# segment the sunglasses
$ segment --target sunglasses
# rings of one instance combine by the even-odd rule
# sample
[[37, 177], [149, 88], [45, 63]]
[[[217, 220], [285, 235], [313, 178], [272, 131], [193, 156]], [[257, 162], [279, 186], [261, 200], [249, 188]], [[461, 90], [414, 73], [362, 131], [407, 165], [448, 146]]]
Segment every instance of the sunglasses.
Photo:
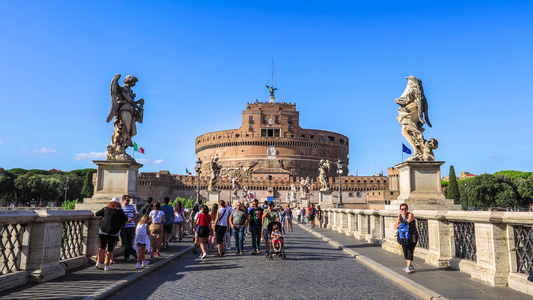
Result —
[[403, 211], [404, 210], [409, 210], [406, 208], [401, 208], [403, 209], [399, 209]]

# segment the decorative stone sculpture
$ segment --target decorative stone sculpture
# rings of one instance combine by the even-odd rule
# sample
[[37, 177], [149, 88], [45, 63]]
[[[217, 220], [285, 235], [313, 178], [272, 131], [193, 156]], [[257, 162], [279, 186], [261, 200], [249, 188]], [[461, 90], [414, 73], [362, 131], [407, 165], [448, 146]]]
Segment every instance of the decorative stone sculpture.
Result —
[[138, 80], [135, 76], [129, 75], [125, 77], [123, 87], [119, 86], [118, 81], [122, 75], [116, 74], [112, 80], [110, 89], [111, 97], [111, 110], [105, 122], [110, 122], [114, 117], [114, 131], [111, 140], [111, 144], [107, 146], [106, 160], [133, 161], [135, 160], [124, 151], [129, 147], [133, 145], [132, 139], [137, 133], [136, 122], [143, 123], [144, 99], [135, 101], [135, 95], [131, 88], [135, 85]]
[[300, 179], [300, 191], [301, 197], [305, 197], [306, 194], [311, 184], [310, 179], [309, 177], [305, 178], [305, 180], [302, 176]]
[[208, 190], [211, 191], [218, 191], [215, 186], [218, 181], [218, 178], [220, 174], [222, 167], [221, 165], [217, 163], [219, 158], [218, 157], [214, 157], [211, 161], [211, 168], [212, 172], [211, 177], [209, 184]]
[[409, 76], [407, 86], [403, 93], [399, 98], [395, 99], [395, 103], [399, 104], [398, 112], [399, 114], [397, 118], [402, 127], [402, 133], [414, 150], [413, 155], [406, 161], [434, 161], [435, 157], [432, 151], [438, 148], [438, 141], [431, 137], [429, 141], [424, 139], [423, 133], [424, 131], [423, 124], [427, 123], [429, 127], [432, 127], [428, 117], [428, 104], [423, 89], [421, 80], [413, 76]]
[[290, 195], [290, 199], [291, 203], [292, 201], [296, 201], [297, 194], [297, 190], [293, 182], [291, 185]]
[[325, 160], [320, 160], [319, 165], [319, 173], [320, 191], [330, 191], [330, 188], [327, 174], [329, 173], [330, 169], [330, 164], [329, 160], [323, 161]]
[[238, 196], [238, 192], [241, 188], [241, 186], [239, 182], [237, 177], [233, 177], [235, 178], [232, 178], [232, 182], [233, 196], [235, 198], [239, 198]]

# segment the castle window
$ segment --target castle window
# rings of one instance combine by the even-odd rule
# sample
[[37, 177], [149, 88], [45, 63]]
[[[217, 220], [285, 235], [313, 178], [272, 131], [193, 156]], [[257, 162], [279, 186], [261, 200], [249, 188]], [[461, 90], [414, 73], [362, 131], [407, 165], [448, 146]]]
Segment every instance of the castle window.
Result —
[[278, 124], [280, 123], [279, 116], [275, 116], [275, 123]]
[[348, 197], [352, 197], [353, 198], [354, 197], [354, 193], [353, 192], [349, 192], [348, 195]]
[[290, 132], [292, 132], [292, 125], [289, 125], [288, 130]]
[[360, 197], [360, 192], [357, 192], [356, 195], [358, 197]]
[[240, 134], [236, 134], [235, 136], [236, 138], [240, 137]]
[[301, 135], [301, 138], [304, 139], [305, 137], [305, 135]]
[[339, 140], [340, 144], [344, 144], [344, 139], [341, 139]]
[[314, 135], [311, 135], [310, 138], [313, 139], [314, 139]]
[[269, 181], [272, 181], [273, 177], [272, 175], [269, 175], [268, 178]]
[[249, 116], [249, 124], [253, 124], [253, 116]]
[[[253, 131], [253, 126], [251, 125], [249, 125], [249, 130], [248, 128], [249, 131]], [[248, 135], [247, 134], [247, 136], [248, 136]]]
[[321, 133], [319, 136], [319, 140], [321, 140], [322, 141], [324, 137]]
[[199, 141], [198, 139], [197, 144], [200, 144], [200, 140]]
[[330, 142], [334, 142], [335, 141], [335, 137], [331, 136], [328, 136], [328, 141]]
[[277, 128], [279, 129], [262, 128], [261, 131], [261, 137], [280, 137], [280, 133], [281, 129]]
[[292, 124], [292, 116], [289, 116], [288, 119], [288, 123], [291, 124]]
[[264, 114], [262, 117], [262, 121], [265, 125], [267, 122], [266, 117]]
[[223, 136], [218, 136], [218, 139], [221, 139], [222, 137]]

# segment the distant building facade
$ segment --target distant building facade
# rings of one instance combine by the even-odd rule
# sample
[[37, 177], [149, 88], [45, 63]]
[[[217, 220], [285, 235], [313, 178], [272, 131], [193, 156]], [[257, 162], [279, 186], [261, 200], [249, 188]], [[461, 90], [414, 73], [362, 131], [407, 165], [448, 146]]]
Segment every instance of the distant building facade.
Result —
[[[340, 158], [344, 162], [343, 174], [348, 174], [349, 139], [342, 134], [328, 131], [302, 128], [299, 121], [299, 114], [294, 103], [276, 102], [272, 96], [268, 102], [247, 103], [246, 108], [242, 113], [242, 123], [239, 129], [217, 131], [201, 135], [195, 139], [195, 153], [203, 161], [200, 182], [202, 200], [207, 198], [206, 192], [211, 174], [210, 162], [214, 157], [218, 157], [218, 162], [222, 167], [221, 174], [216, 187], [221, 191], [220, 197], [224, 200], [231, 200], [232, 194], [231, 178], [238, 178], [239, 184], [247, 189], [252, 197], [261, 201], [267, 200], [267, 196], [273, 197], [275, 202], [285, 204], [289, 202], [292, 184], [297, 190], [297, 204], [318, 203], [320, 185], [317, 181], [319, 161], [330, 160], [329, 180], [334, 199], [338, 199], [339, 191], [336, 161]], [[185, 198], [196, 197], [197, 176], [174, 175], [167, 171], [158, 172], [141, 172], [137, 182], [137, 192], [142, 199], [149, 196], [161, 202], [164, 197], [181, 197]], [[389, 187], [389, 178], [381, 175], [369, 176], [348, 176], [341, 176], [343, 200], [347, 208], [367, 208], [366, 191], [384, 190]], [[300, 189], [300, 181], [309, 176], [311, 183], [309, 190]], [[241, 190], [238, 197], [243, 198]]]

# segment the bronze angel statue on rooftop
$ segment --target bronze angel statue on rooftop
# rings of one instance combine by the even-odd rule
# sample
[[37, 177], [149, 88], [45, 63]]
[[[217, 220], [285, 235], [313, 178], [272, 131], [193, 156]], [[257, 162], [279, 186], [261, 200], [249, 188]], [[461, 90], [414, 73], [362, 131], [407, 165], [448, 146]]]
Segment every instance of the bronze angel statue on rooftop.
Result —
[[425, 140], [423, 134], [424, 130], [423, 126], [425, 122], [432, 128], [428, 115], [428, 104], [423, 89], [421, 80], [413, 76], [409, 76], [407, 86], [403, 93], [399, 98], [395, 99], [395, 103], [401, 105], [398, 109], [399, 114], [397, 118], [401, 125], [402, 129], [402, 133], [414, 150], [413, 154], [407, 161], [434, 161], [435, 157], [432, 151], [438, 148], [438, 141], [431, 137], [429, 141]]
[[129, 147], [134, 145], [132, 139], [137, 133], [136, 122], [143, 123], [144, 99], [135, 101], [135, 95], [131, 88], [135, 85], [138, 80], [135, 76], [131, 75], [126, 76], [123, 81], [124, 85], [120, 86], [118, 81], [122, 75], [116, 74], [112, 80], [110, 89], [111, 97], [111, 110], [105, 122], [110, 122], [114, 117], [114, 131], [111, 140], [111, 144], [107, 146], [107, 160], [117, 160], [134, 161], [125, 151]]

